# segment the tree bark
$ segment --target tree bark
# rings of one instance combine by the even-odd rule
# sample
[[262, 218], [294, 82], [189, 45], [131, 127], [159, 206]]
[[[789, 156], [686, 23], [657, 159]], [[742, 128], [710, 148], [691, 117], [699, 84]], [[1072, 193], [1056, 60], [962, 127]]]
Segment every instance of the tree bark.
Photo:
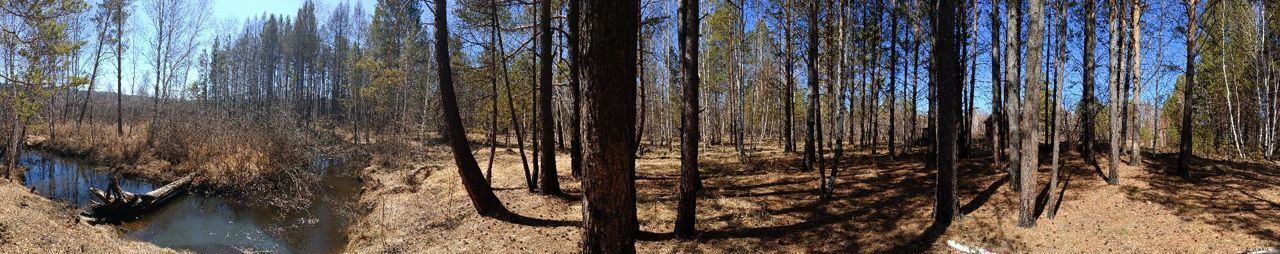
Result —
[[1109, 114], [1111, 129], [1109, 132], [1110, 136], [1110, 145], [1111, 155], [1109, 159], [1109, 173], [1107, 181], [1109, 185], [1114, 185], [1118, 184], [1118, 162], [1120, 158], [1121, 141], [1120, 137], [1122, 108], [1120, 99], [1122, 95], [1121, 87], [1120, 62], [1120, 27], [1118, 23], [1121, 18], [1121, 6], [1118, 0], [1109, 0], [1109, 5], [1111, 10], [1108, 16], [1111, 34], [1110, 39], [1111, 47], [1109, 75], [1110, 102], [1109, 109]]
[[817, 50], [818, 40], [818, 31], [816, 23], [817, 19], [817, 1], [815, 0], [810, 3], [809, 18], [810, 24], [808, 37], [809, 41], [807, 50], [809, 57], [807, 64], [809, 74], [807, 80], [809, 86], [808, 113], [806, 117], [806, 137], [804, 147], [804, 171], [810, 171], [814, 169], [817, 158], [815, 135], [819, 133], [817, 114], [819, 105], [818, 98], [817, 61], [818, 54]]
[[494, 194], [490, 185], [485, 181], [482, 173], [470, 150], [469, 141], [466, 136], [460, 115], [453, 84], [448, 42], [447, 7], [446, 0], [435, 0], [435, 42], [437, 67], [442, 104], [451, 150], [464, 186], [471, 200], [472, 204], [480, 215], [490, 217], [506, 213], [506, 209]]
[[551, 5], [550, 0], [541, 0], [540, 5], [540, 38], [539, 57], [541, 61], [540, 65], [539, 108], [543, 112], [539, 115], [541, 124], [540, 128], [541, 134], [541, 152], [540, 193], [544, 195], [557, 195], [562, 193], [559, 185], [555, 159], [555, 143], [554, 128], [555, 124], [552, 112], [552, 61], [551, 49], [553, 46], [551, 42], [552, 35], [551, 31], [550, 13]]
[[639, 230], [636, 214], [635, 171], [634, 154], [630, 143], [635, 134], [636, 62], [636, 43], [640, 17], [640, 1], [583, 1], [583, 74], [586, 82], [584, 92], [586, 100], [584, 135], [585, 156], [584, 160], [583, 203], [583, 230], [582, 253], [635, 253], [635, 232]]
[[1033, 211], [1039, 190], [1036, 181], [1036, 177], [1039, 166], [1038, 154], [1040, 131], [1040, 123], [1039, 118], [1043, 83], [1043, 73], [1041, 67], [1041, 59], [1044, 46], [1044, 0], [1031, 0], [1029, 4], [1027, 59], [1027, 66], [1033, 66], [1027, 70], [1027, 81], [1025, 97], [1026, 102], [1022, 109], [1021, 144], [1021, 186], [1019, 221], [1019, 227], [1034, 227], [1036, 218]]
[[1021, 192], [1021, 155], [1021, 135], [1012, 132], [1020, 130], [1019, 121], [1021, 114], [1021, 91], [1020, 64], [1021, 48], [1018, 43], [1021, 39], [1021, 0], [1006, 0], [1005, 37], [1005, 63], [1004, 94], [1005, 102], [1003, 103], [1006, 123], [1005, 129], [1008, 133], [1007, 147], [1008, 169], [1011, 177], [1010, 182], [1013, 190]]
[[1084, 46], [1082, 59], [1083, 63], [1082, 84], [1082, 93], [1081, 108], [1083, 111], [1081, 118], [1081, 127], [1082, 132], [1080, 149], [1086, 163], [1091, 164], [1097, 164], [1094, 157], [1096, 118], [1097, 112], [1094, 106], [1096, 105], [1096, 98], [1094, 94], [1094, 89], [1096, 85], [1095, 76], [1096, 22], [1096, 0], [1084, 0], [1083, 6], [1085, 15], [1084, 26]]
[[699, 91], [700, 79], [698, 70], [700, 26], [699, 20], [700, 6], [699, 0], [682, 0], [680, 10], [680, 24], [679, 37], [682, 54], [681, 61], [683, 90], [681, 114], [680, 118], [682, 123], [680, 134], [681, 161], [680, 170], [679, 197], [674, 233], [678, 239], [693, 239], [696, 235], [696, 202], [700, 177], [698, 173], [698, 154], [700, 138], [699, 125], [700, 118]]
[[582, 163], [581, 110], [580, 65], [580, 52], [579, 43], [581, 11], [581, 0], [568, 0], [568, 19], [569, 33], [568, 37], [569, 57], [569, 84], [572, 96], [572, 111], [570, 115], [570, 148], [571, 170], [572, 175], [579, 178], [582, 176]]
[[938, 100], [939, 118], [937, 131], [938, 167], [934, 220], [934, 224], [945, 228], [958, 216], [957, 177], [957, 136], [963, 88], [963, 70], [960, 53], [961, 44], [959, 42], [962, 36], [963, 30], [958, 17], [965, 14], [964, 6], [955, 1], [937, 1], [934, 17], [937, 26], [933, 30], [934, 35], [933, 62], [931, 70], [938, 88]]

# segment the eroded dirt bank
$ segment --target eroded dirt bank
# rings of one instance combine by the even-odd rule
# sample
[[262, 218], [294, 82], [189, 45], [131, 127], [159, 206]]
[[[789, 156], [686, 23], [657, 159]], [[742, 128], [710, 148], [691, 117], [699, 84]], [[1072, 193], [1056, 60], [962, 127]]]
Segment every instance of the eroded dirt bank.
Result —
[[16, 182], [0, 180], [0, 253], [175, 253], [175, 251], [158, 247], [149, 243], [122, 239], [118, 231], [112, 226], [93, 226], [78, 222], [75, 218], [79, 210], [69, 207], [65, 204], [47, 199], [29, 191]]

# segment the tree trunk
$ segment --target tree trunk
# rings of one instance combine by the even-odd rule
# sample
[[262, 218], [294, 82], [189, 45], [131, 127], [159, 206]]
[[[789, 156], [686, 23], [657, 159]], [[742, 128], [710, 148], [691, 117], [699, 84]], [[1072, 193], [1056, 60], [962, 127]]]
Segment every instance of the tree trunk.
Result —
[[1004, 94], [1005, 102], [1003, 103], [1006, 123], [1005, 129], [1008, 133], [1007, 148], [1008, 168], [1012, 189], [1021, 192], [1020, 176], [1021, 161], [1021, 135], [1012, 132], [1020, 130], [1019, 126], [1021, 114], [1021, 92], [1020, 63], [1021, 49], [1019, 45], [1021, 40], [1021, 0], [1006, 0], [1005, 37], [1005, 63]]
[[784, 54], [785, 84], [784, 117], [783, 129], [784, 135], [784, 152], [795, 152], [794, 129], [794, 122], [793, 118], [794, 112], [794, 92], [795, 88], [793, 71], [793, 49], [791, 25], [791, 0], [786, 0], [784, 8], [784, 28], [785, 50]]
[[541, 61], [540, 65], [539, 108], [543, 112], [539, 115], [541, 124], [541, 167], [540, 192], [544, 195], [556, 195], [562, 193], [558, 181], [558, 175], [556, 171], [555, 152], [554, 120], [552, 116], [552, 91], [553, 87], [552, 80], [552, 61], [551, 50], [553, 46], [551, 42], [552, 35], [551, 31], [550, 13], [551, 5], [550, 0], [541, 0], [540, 5], [540, 38], [539, 57]]
[[890, 17], [891, 23], [890, 34], [888, 38], [890, 38], [890, 53], [889, 66], [890, 70], [889, 95], [888, 144], [888, 154], [891, 161], [895, 160], [896, 146], [896, 114], [895, 106], [896, 102], [897, 66], [897, 58], [898, 60], [897, 48], [898, 42], [897, 37], [898, 31], [897, 6], [895, 0], [890, 0]]
[[1109, 16], [1109, 26], [1111, 33], [1110, 40], [1111, 46], [1109, 79], [1110, 98], [1109, 113], [1111, 129], [1109, 132], [1110, 136], [1110, 144], [1111, 156], [1109, 159], [1109, 167], [1108, 184], [1113, 185], [1118, 184], [1118, 161], [1120, 157], [1120, 150], [1121, 146], [1120, 142], [1121, 118], [1122, 111], [1121, 106], [1121, 90], [1119, 65], [1120, 45], [1119, 35], [1120, 4], [1118, 0], [1109, 0], [1109, 5], [1111, 9]]
[[635, 253], [635, 232], [639, 230], [636, 215], [635, 170], [634, 154], [630, 143], [635, 134], [636, 62], [636, 44], [640, 15], [640, 1], [583, 1], [583, 72], [586, 86], [584, 90], [586, 102], [584, 137], [585, 153], [583, 191], [583, 230], [582, 253]]
[[832, 90], [836, 93], [835, 102], [837, 117], [833, 124], [835, 140], [834, 158], [831, 164], [830, 175], [822, 181], [827, 181], [822, 185], [827, 188], [823, 190], [822, 199], [830, 199], [835, 189], [835, 182], [843, 154], [843, 144], [845, 116], [844, 101], [845, 92], [847, 87], [844, 78], [846, 74], [845, 40], [845, 11], [848, 3], [840, 2], [838, 7], [838, 19], [837, 28], [835, 32], [838, 37], [838, 55], [837, 59], [838, 63], [836, 79], [836, 83], [840, 83], [839, 90]]
[[[1242, 144], [1237, 126], [1237, 116], [1232, 97], [1233, 86], [1232, 83], [1228, 77], [1229, 73], [1227, 67], [1227, 56], [1225, 52], [1226, 47], [1222, 46], [1220, 51], [1221, 57], [1222, 80], [1225, 86], [1226, 96], [1226, 104], [1228, 108], [1228, 114], [1229, 126], [1231, 134], [1231, 140], [1240, 159], [1245, 157], [1242, 151]], [[1220, 25], [1222, 38], [1220, 43], [1225, 44], [1227, 40], [1227, 34], [1226, 25]], [[1219, 11], [1220, 22], [1225, 22], [1226, 18], [1223, 11]]]
[[1027, 66], [1033, 66], [1027, 70], [1027, 81], [1025, 97], [1026, 102], [1022, 109], [1021, 144], [1021, 179], [1019, 223], [1020, 227], [1034, 227], [1036, 218], [1033, 211], [1039, 190], [1036, 181], [1037, 172], [1039, 167], [1038, 152], [1040, 132], [1039, 110], [1041, 103], [1043, 75], [1041, 67], [1041, 59], [1044, 46], [1044, 0], [1031, 0], [1029, 4], [1029, 18], [1027, 26], [1029, 30], [1027, 38]]
[[127, 192], [120, 188], [117, 176], [112, 176], [106, 190], [100, 190], [90, 187], [90, 191], [97, 200], [83, 214], [91, 223], [112, 222], [120, 222], [134, 220], [161, 207], [182, 193], [192, 180], [193, 175], [188, 175], [147, 193], [138, 194]]
[[1139, 115], [1141, 111], [1141, 60], [1141, 30], [1142, 0], [1131, 0], [1131, 34], [1130, 38], [1132, 51], [1131, 66], [1133, 90], [1133, 103], [1131, 117], [1131, 145], [1130, 166], [1140, 167], [1143, 163], [1140, 159], [1140, 135], [1139, 128], [1140, 126]]
[[998, 169], [1002, 152], [1001, 145], [1001, 127], [1004, 113], [1002, 102], [1004, 99], [1001, 93], [1001, 85], [1004, 82], [1001, 76], [1001, 37], [999, 17], [999, 8], [998, 3], [993, 2], [989, 13], [991, 38], [990, 66], [991, 72], [991, 89], [992, 93], [991, 102], [992, 112], [988, 122], [989, 136], [992, 146], [992, 153], [993, 167]]
[[[491, 54], [491, 73], [490, 77], [492, 98], [491, 99], [490, 132], [488, 137], [490, 144], [490, 151], [488, 163], [486, 169], [486, 182], [492, 185], [492, 170], [496, 155], [496, 143], [498, 104], [497, 71], [498, 65], [504, 65], [503, 57], [495, 47]], [[496, 0], [491, 0], [491, 12], [490, 19], [492, 23], [491, 45], [496, 47], [500, 24], [498, 20], [498, 5]]]
[[125, 22], [123, 9], [124, 7], [122, 3], [118, 3], [113, 7], [116, 7], [113, 18], [116, 24], [116, 44], [117, 74], [117, 126], [117, 137], [123, 137], [124, 133], [123, 129], [122, 112], [122, 83], [123, 67], [122, 63], [123, 57], [123, 23]]
[[934, 43], [931, 70], [938, 89], [938, 109], [943, 111], [938, 114], [939, 119], [937, 133], [938, 161], [937, 187], [935, 204], [934, 225], [944, 228], [951, 224], [952, 220], [958, 216], [957, 177], [957, 135], [961, 105], [963, 84], [962, 79], [963, 70], [960, 53], [961, 46], [959, 42], [963, 30], [958, 17], [965, 14], [964, 7], [956, 1], [938, 1], [934, 16], [936, 26], [934, 30]]
[[1185, 72], [1186, 81], [1183, 89], [1182, 110], [1182, 118], [1180, 132], [1180, 136], [1179, 156], [1177, 170], [1179, 175], [1185, 179], [1190, 179], [1189, 166], [1190, 160], [1193, 152], [1192, 145], [1192, 129], [1191, 120], [1194, 107], [1192, 92], [1196, 83], [1195, 74], [1195, 56], [1197, 20], [1197, 0], [1186, 0], [1185, 5], [1188, 17], [1186, 27], [1186, 64]]
[[450, 145], [460, 176], [474, 207], [480, 215], [490, 217], [506, 213], [506, 209], [494, 194], [489, 184], [485, 182], [484, 177], [470, 150], [469, 141], [466, 136], [460, 115], [453, 84], [448, 43], [448, 33], [446, 0], [435, 0], [435, 39], [436, 59], [438, 68], [439, 86]]
[[[918, 98], [919, 66], [920, 68], [919, 59], [920, 45], [922, 40], [919, 22], [911, 22], [912, 28], [912, 58], [911, 56], [912, 74], [911, 101], [909, 104], [911, 107], [909, 115], [911, 131], [909, 133], [910, 142], [917, 142], [920, 138], [917, 132], [919, 131], [918, 124], [918, 110], [917, 106]], [[913, 0], [913, 4], [914, 8], [920, 8], [919, 0]], [[914, 13], [920, 13], [920, 10], [913, 10]]]
[[[817, 65], [817, 60], [818, 30], [816, 25], [809, 25], [809, 40], [807, 52], [809, 56], [807, 63], [808, 72], [809, 74], [807, 80], [809, 87], [808, 112], [806, 118], [806, 135], [804, 147], [804, 161], [803, 170], [808, 171], [813, 170], [817, 159], [815, 140], [818, 130], [816, 117], [818, 105], [818, 94]], [[811, 1], [809, 17], [811, 24], [816, 24], [817, 16], [817, 1]]]
[[1096, 37], [1096, 0], [1084, 0], [1083, 6], [1085, 15], [1084, 26], [1084, 46], [1082, 59], [1083, 63], [1082, 83], [1082, 96], [1081, 103], [1083, 112], [1081, 116], [1081, 155], [1087, 164], [1096, 164], [1094, 157], [1096, 118], [1097, 112], [1094, 106], [1096, 105], [1096, 98], [1094, 95], [1094, 87], [1096, 86], [1095, 75], [1095, 69], [1096, 65], [1095, 61]]
[[581, 11], [581, 0], [568, 0], [568, 7], [569, 37], [567, 42], [569, 49], [569, 84], [572, 96], [572, 111], [570, 115], [570, 148], [571, 170], [572, 175], [579, 178], [582, 176], [582, 166], [581, 113], [580, 62], [580, 52], [579, 43]]
[[700, 5], [699, 0], [681, 0], [679, 37], [682, 56], [680, 63], [682, 68], [683, 90], [681, 113], [681, 157], [679, 195], [674, 233], [678, 239], [693, 239], [696, 235], [696, 200], [700, 182], [698, 163], [698, 154], [700, 138], [699, 115], [700, 108], [699, 101], [699, 93], [700, 79], [698, 70], [700, 26], [699, 21]]
[[[1056, 75], [1054, 96], [1055, 96], [1053, 107], [1055, 116], [1060, 112], [1066, 112], [1061, 108], [1063, 95], [1062, 93], [1064, 77], [1064, 68], [1066, 59], [1067, 19], [1067, 4], [1065, 0], [1057, 0], [1056, 4], [1057, 8], [1057, 39], [1057, 48], [1055, 64], [1055, 71]], [[1057, 195], [1059, 187], [1059, 179], [1060, 169], [1059, 167], [1061, 131], [1054, 131], [1052, 137], [1052, 164], [1050, 180], [1049, 184], [1048, 201], [1045, 206], [1047, 211], [1047, 218], [1052, 219], [1056, 216], [1057, 205], [1061, 197]], [[1053, 122], [1054, 129], [1058, 129], [1063, 126], [1065, 115], [1062, 117], [1054, 117]]]

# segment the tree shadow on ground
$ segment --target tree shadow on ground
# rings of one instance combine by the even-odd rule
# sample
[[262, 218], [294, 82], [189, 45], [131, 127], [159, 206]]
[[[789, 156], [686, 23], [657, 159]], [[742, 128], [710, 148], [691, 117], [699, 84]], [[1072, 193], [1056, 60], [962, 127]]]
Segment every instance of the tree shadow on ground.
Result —
[[[840, 169], [831, 199], [819, 199], [819, 172], [799, 170], [802, 158], [795, 154], [757, 152], [750, 162], [756, 166], [744, 165], [732, 156], [705, 158], [700, 162], [704, 184], [699, 200], [699, 241], [717, 245], [719, 249], [748, 249], [762, 245], [804, 249], [803, 252], [835, 253], [862, 252], [918, 252], [934, 245], [945, 229], [932, 224], [936, 171], [925, 169], [922, 163], [925, 156], [922, 149], [907, 149], [908, 153], [899, 153], [893, 161], [883, 152], [873, 155], [863, 151], [851, 151], [848, 156], [837, 162], [828, 157], [828, 171], [832, 162]], [[1004, 172], [990, 169], [988, 157], [973, 156], [960, 162], [959, 195], [965, 211], [979, 210], [1008, 180]], [[637, 180], [638, 199], [642, 202], [674, 202], [677, 177], [646, 177]], [[641, 231], [638, 238], [643, 241], [665, 241], [673, 238], [669, 233]], [[654, 176], [656, 171], [646, 171], [646, 176]]]
[[509, 212], [501, 212], [492, 217], [498, 220], [510, 223], [528, 226], [539, 227], [577, 227], [581, 225], [582, 221], [553, 220], [529, 217], [518, 214], [517, 213], [508, 211]]
[[1174, 153], [1164, 154], [1144, 153], [1142, 159], [1148, 174], [1141, 174], [1133, 180], [1146, 182], [1151, 188], [1141, 189], [1127, 185], [1124, 191], [1129, 198], [1150, 202], [1169, 208], [1181, 219], [1191, 221], [1198, 221], [1219, 227], [1227, 231], [1242, 231], [1262, 239], [1280, 239], [1280, 223], [1276, 223], [1276, 218], [1280, 218], [1280, 168], [1276, 164], [1209, 159], [1196, 156], [1191, 161], [1190, 166], [1191, 179], [1187, 180], [1177, 176], [1176, 172], [1178, 156]]

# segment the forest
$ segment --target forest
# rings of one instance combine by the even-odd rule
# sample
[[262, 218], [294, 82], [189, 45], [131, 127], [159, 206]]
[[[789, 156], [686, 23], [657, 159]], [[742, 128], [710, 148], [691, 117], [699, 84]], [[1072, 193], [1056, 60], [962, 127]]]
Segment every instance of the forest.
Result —
[[1260, 253], [1280, 253], [1280, 52], [1280, 2], [1265, 0], [383, 0], [0, 0], [0, 253]]

